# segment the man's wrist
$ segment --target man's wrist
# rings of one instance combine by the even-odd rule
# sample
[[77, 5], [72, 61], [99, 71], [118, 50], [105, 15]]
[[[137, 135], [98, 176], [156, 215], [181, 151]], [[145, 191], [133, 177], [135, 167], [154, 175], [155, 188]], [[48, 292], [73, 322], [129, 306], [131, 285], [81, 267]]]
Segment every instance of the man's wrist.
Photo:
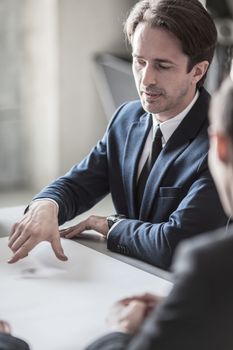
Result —
[[37, 199], [31, 200], [33, 201], [29, 204], [28, 208], [29, 209], [27, 210], [32, 209], [37, 206], [38, 202], [41, 202], [38, 204], [42, 205], [46, 205], [46, 206], [50, 204], [51, 209], [52, 207], [56, 210], [56, 214], [58, 215], [59, 209], [58, 203], [54, 200], [49, 198], [39, 198]]

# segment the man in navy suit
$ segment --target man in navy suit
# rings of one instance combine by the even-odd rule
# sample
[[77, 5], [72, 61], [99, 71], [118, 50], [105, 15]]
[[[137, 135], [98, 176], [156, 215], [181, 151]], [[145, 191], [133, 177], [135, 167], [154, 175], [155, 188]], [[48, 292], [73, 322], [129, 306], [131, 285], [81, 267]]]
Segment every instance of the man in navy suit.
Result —
[[[12, 263], [26, 256], [35, 245], [44, 240], [50, 241], [56, 256], [63, 261], [67, 259], [61, 247], [60, 234], [65, 237], [72, 238], [89, 229], [95, 230], [107, 238], [107, 247], [113, 251], [140, 259], [163, 268], [169, 268], [175, 248], [180, 241], [203, 232], [223, 226], [226, 221], [207, 163], [208, 143], [207, 130], [208, 126], [207, 113], [210, 96], [203, 86], [204, 80], [213, 56], [217, 37], [216, 29], [212, 19], [199, 1], [173, 0], [145, 0], [138, 2], [127, 19], [125, 29], [132, 48], [133, 72], [140, 100], [124, 104], [115, 113], [103, 137], [80, 164], [75, 165], [70, 171], [45, 188], [34, 199], [22, 220], [14, 225], [11, 232], [9, 245], [15, 255], [8, 261]], [[106, 217], [100, 217], [93, 215], [75, 226], [59, 232], [59, 225], [88, 210], [109, 193], [110, 191], [117, 214]]]

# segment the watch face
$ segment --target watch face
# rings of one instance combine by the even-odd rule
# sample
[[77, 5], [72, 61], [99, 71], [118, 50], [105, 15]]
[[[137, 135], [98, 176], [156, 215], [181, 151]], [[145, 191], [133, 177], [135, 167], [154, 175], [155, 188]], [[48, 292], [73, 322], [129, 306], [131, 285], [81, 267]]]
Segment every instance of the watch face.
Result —
[[113, 225], [113, 224], [126, 217], [124, 216], [126, 215], [118, 214], [114, 214], [116, 215], [111, 215], [107, 217], [107, 219], [109, 230]]

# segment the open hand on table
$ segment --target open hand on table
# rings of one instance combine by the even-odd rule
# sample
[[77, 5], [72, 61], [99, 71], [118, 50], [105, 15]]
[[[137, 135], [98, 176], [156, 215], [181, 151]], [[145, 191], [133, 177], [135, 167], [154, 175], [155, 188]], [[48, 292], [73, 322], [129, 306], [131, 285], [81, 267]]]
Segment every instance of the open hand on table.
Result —
[[43, 241], [49, 241], [55, 254], [58, 259], [65, 261], [67, 258], [63, 251], [61, 244], [58, 223], [58, 210], [56, 204], [50, 201], [46, 200], [39, 201], [35, 201], [30, 205], [28, 210], [19, 222], [15, 223], [12, 228], [9, 239], [9, 246], [13, 252], [13, 257], [7, 262], [14, 263], [23, 258], [27, 256], [32, 249], [39, 243]]
[[108, 230], [108, 226], [106, 217], [91, 215], [86, 219], [71, 227], [60, 230], [60, 235], [65, 238], [72, 238], [77, 237], [82, 233], [85, 231], [89, 230], [93, 230], [103, 235], [103, 236], [107, 236]]

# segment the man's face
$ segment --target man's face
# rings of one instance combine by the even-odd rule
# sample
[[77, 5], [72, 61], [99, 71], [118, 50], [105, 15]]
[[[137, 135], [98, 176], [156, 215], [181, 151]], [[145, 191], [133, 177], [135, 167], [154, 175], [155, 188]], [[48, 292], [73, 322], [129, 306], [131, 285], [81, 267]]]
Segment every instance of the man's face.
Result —
[[165, 30], [157, 28], [151, 28], [147, 23], [139, 23], [136, 29], [132, 39], [133, 72], [137, 89], [143, 106], [146, 111], [154, 114], [158, 114], [159, 119], [162, 121], [173, 117], [182, 111], [191, 101], [195, 94], [196, 88], [196, 83], [193, 78], [194, 74], [194, 68], [187, 74], [188, 56], [183, 53], [179, 40], [171, 33]]

